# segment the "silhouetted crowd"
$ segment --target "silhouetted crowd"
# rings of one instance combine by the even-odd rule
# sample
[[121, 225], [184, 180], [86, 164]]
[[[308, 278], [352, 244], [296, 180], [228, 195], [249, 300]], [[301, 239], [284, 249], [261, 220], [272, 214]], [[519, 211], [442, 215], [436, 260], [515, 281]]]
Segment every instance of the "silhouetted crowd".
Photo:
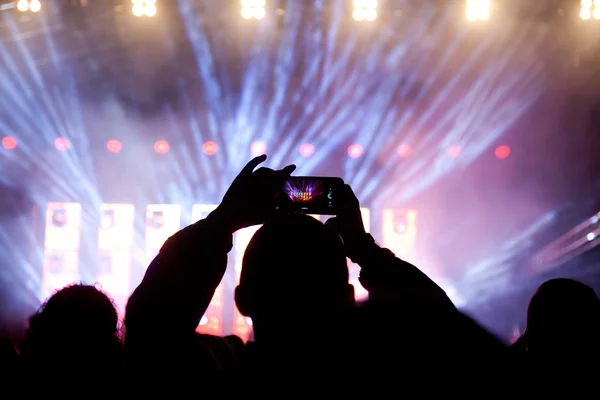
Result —
[[[122, 382], [152, 387], [180, 380], [209, 387], [224, 384], [212, 375], [227, 378], [221, 394], [252, 387], [260, 395], [272, 394], [281, 397], [297, 397], [305, 389], [318, 398], [328, 388], [358, 396], [363, 388], [374, 397], [373, 387], [385, 390], [375, 397], [424, 395], [429, 392], [473, 394], [492, 396], [524, 394], [522, 387], [536, 390], [574, 384], [594, 391], [599, 352], [600, 302], [592, 288], [570, 279], [554, 279], [543, 284], [532, 298], [528, 309], [526, 333], [512, 346], [507, 347], [455, 307], [443, 290], [421, 271], [378, 245], [364, 229], [359, 202], [348, 184], [337, 193], [338, 213], [324, 224], [308, 215], [276, 212], [272, 203], [275, 192], [296, 168], [292, 165], [280, 170], [257, 168], [267, 157], [263, 156], [251, 160], [230, 186], [219, 206], [207, 218], [187, 227], [168, 239], [129, 299], [122, 329], [112, 300], [94, 286], [76, 284], [57, 291], [30, 320], [27, 332], [17, 347], [4, 339], [0, 349], [2, 371], [26, 377], [32, 382], [43, 376], [60, 376], [62, 386], [78, 379], [115, 390]], [[254, 340], [245, 344], [236, 336], [219, 337], [199, 334], [195, 331], [226, 271], [228, 252], [232, 249], [233, 233], [242, 228], [262, 224], [251, 240], [244, 255], [239, 285], [235, 288], [235, 302], [240, 312], [252, 320]], [[369, 294], [368, 300], [357, 304], [349, 277], [347, 258], [361, 266], [360, 281]], [[201, 393], [198, 386], [195, 395], [211, 396], [211, 390]], [[503, 394], [509, 385], [512, 392]]]

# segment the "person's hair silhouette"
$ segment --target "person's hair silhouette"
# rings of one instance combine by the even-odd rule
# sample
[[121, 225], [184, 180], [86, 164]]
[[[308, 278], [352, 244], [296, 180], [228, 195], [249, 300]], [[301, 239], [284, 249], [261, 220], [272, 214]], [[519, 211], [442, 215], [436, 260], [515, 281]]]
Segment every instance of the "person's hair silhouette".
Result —
[[69, 368], [83, 368], [87, 366], [107, 366], [118, 367], [120, 348], [120, 344], [117, 332], [118, 316], [112, 301], [102, 292], [93, 286], [81, 285], [71, 285], [60, 290], [50, 297], [38, 313], [31, 317], [29, 328], [20, 346], [22, 360], [25, 367], [36, 369], [59, 365]]
[[257, 343], [267, 340], [272, 341], [282, 337], [281, 332], [285, 330], [287, 335], [299, 334], [308, 339], [306, 329], [300, 328], [310, 325], [315, 332], [320, 328], [313, 325], [339, 312], [354, 307], [354, 288], [348, 283], [349, 276], [345, 252], [339, 236], [315, 218], [306, 215], [295, 214], [281, 216], [265, 223], [254, 235], [245, 251], [239, 285], [235, 292], [236, 304], [241, 313], [252, 318], [255, 336]]
[[570, 279], [551, 279], [541, 285], [530, 301], [527, 316], [527, 326], [525, 334], [525, 343], [528, 354], [536, 359], [545, 359], [579, 358], [586, 355], [596, 357], [599, 349], [598, 336], [600, 332], [600, 301], [592, 288], [580, 282]]

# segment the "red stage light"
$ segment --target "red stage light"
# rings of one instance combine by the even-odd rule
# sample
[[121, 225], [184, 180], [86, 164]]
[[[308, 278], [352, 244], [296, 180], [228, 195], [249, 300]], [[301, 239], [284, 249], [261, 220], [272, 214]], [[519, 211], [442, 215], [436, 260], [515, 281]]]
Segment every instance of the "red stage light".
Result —
[[265, 143], [261, 142], [253, 142], [250, 147], [250, 151], [253, 156], [259, 156], [265, 154], [267, 149]]
[[311, 144], [310, 143], [306, 143], [301, 145], [299, 150], [302, 157], [309, 157], [313, 155], [315, 151], [315, 147]]
[[456, 158], [460, 155], [462, 150], [461, 147], [455, 145], [448, 148], [447, 151], [448, 156], [452, 158]]
[[218, 149], [218, 148], [217, 144], [213, 141], [208, 141], [203, 144], [202, 149], [205, 154], [211, 156], [217, 153]]
[[154, 150], [159, 154], [165, 154], [169, 151], [170, 147], [168, 142], [164, 140], [159, 140], [155, 142], [154, 146]]
[[9, 136], [5, 136], [2, 140], [2, 145], [5, 149], [9, 150], [13, 150], [16, 148], [17, 144], [16, 139], [13, 139], [15, 138]]
[[107, 142], [106, 146], [109, 151], [113, 153], [119, 153], [122, 149], [122, 145], [120, 141], [118, 140], [112, 139]]
[[70, 146], [70, 142], [65, 138], [59, 137], [61, 138], [57, 138], [54, 143], [55, 147], [58, 151], [64, 151], [68, 150]]
[[363, 155], [364, 150], [361, 144], [353, 144], [349, 146], [347, 150], [348, 154], [351, 158], [357, 158]]
[[397, 154], [402, 158], [407, 158], [411, 156], [413, 150], [411, 146], [409, 145], [403, 144], [399, 146], [397, 150]]
[[511, 154], [511, 150], [510, 147], [505, 145], [500, 145], [502, 146], [498, 146], [495, 150], [495, 154], [498, 159], [503, 160], [501, 159], [505, 159]]

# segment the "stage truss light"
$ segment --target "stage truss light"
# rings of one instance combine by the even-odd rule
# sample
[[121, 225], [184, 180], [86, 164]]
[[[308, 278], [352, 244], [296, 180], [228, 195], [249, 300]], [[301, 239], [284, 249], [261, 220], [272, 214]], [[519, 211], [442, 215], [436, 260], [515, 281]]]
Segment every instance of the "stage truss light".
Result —
[[359, 21], [374, 21], [377, 17], [377, 10], [378, 4], [377, 0], [353, 0], [353, 15], [354, 20]]
[[38, 0], [19, 0], [16, 4], [17, 11], [18, 10], [22, 12], [26, 12], [29, 11], [35, 13], [39, 12], [41, 9], [41, 2]]
[[132, 0], [132, 11], [133, 15], [137, 17], [141, 17], [145, 16], [148, 17], [152, 17], [156, 15], [157, 11], [156, 0]]
[[467, 20], [471, 21], [484, 20], [488, 20], [490, 16], [491, 6], [491, 0], [466, 0], [466, 11], [465, 15]]
[[591, 19], [600, 20], [600, 0], [581, 0], [580, 18], [584, 20], [589, 20]]
[[241, 0], [241, 14], [242, 18], [247, 19], [255, 19], [259, 20], [264, 18], [266, 14], [266, 10], [265, 8], [266, 4], [266, 0]]

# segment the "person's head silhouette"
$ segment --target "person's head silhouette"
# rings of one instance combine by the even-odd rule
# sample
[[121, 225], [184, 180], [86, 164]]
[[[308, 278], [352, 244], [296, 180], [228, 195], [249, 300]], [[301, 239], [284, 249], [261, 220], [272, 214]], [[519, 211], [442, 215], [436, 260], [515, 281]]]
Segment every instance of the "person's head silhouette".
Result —
[[586, 354], [598, 356], [598, 336], [600, 332], [600, 301], [592, 288], [580, 282], [570, 279], [552, 279], [542, 284], [532, 298], [529, 305], [527, 316], [527, 326], [525, 334], [525, 340], [528, 354], [536, 358], [551, 359], [567, 357], [578, 358]]
[[36, 368], [43, 368], [58, 364], [74, 368], [92, 365], [117, 366], [120, 348], [117, 332], [118, 316], [112, 301], [102, 292], [93, 286], [83, 285], [71, 285], [60, 290], [48, 299], [39, 312], [30, 319], [30, 326], [20, 347], [23, 360], [26, 366]]
[[283, 327], [312, 325], [336, 313], [354, 306], [354, 289], [348, 282], [349, 276], [343, 244], [335, 233], [313, 217], [297, 214], [279, 217], [264, 224], [254, 235], [245, 251], [239, 285], [235, 292], [236, 303], [241, 313], [252, 318], [257, 343], [261, 341], [261, 337], [272, 337], [281, 333]]

